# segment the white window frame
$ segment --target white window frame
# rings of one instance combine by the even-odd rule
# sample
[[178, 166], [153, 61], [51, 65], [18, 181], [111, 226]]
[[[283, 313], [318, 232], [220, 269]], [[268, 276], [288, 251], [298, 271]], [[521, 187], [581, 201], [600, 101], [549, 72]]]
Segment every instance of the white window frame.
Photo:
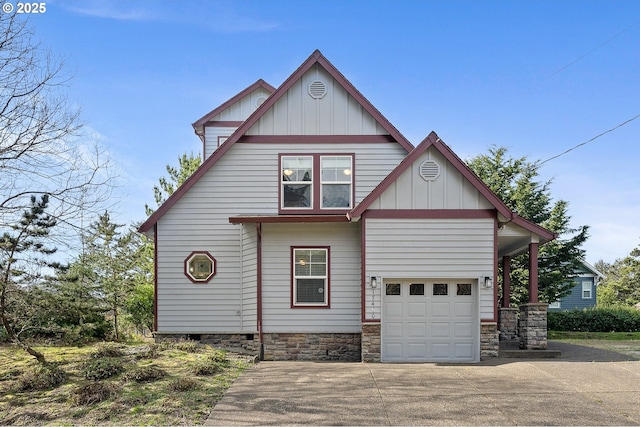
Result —
[[[592, 293], [593, 295], [592, 288], [592, 283], [589, 281], [582, 281], [582, 289], [581, 293], [582, 295], [582, 299], [592, 299]], [[588, 295], [585, 294], [589, 293], [588, 294]]]
[[[281, 164], [280, 167], [280, 180], [281, 204], [280, 208], [283, 210], [301, 210], [310, 211], [314, 209], [314, 162], [315, 164], [313, 155], [282, 155], [280, 159]], [[284, 167], [285, 159], [309, 159], [311, 162], [310, 169], [311, 179], [308, 181], [285, 181], [283, 176], [287, 175], [287, 171]], [[310, 189], [309, 206], [305, 207], [299, 206], [295, 206], [289, 207], [285, 206], [285, 187], [288, 185], [309, 185]]]
[[[353, 156], [349, 155], [320, 155], [320, 209], [324, 210], [335, 209], [351, 209], [353, 206]], [[342, 171], [344, 175], [349, 177], [349, 181], [325, 181], [323, 178], [323, 160], [332, 158], [335, 159], [341, 158], [349, 160], [349, 166]], [[326, 187], [333, 185], [349, 185], [348, 196], [348, 206], [332, 207], [331, 206], [327, 207], [323, 206], [324, 200], [324, 191]]]
[[[291, 275], [292, 279], [291, 286], [291, 308], [329, 308], [329, 300], [330, 282], [329, 278], [330, 254], [329, 247], [295, 247], [291, 246], [292, 266], [292, 271]], [[325, 268], [324, 275], [300, 275], [296, 274], [296, 266], [301, 265], [302, 251], [325, 251]], [[298, 279], [312, 279], [323, 280], [323, 301], [314, 302], [298, 301], [297, 288], [297, 283]]]
[[561, 308], [561, 304], [559, 300], [554, 302], [553, 302], [549, 304], [548, 308], [553, 309], [559, 309]]

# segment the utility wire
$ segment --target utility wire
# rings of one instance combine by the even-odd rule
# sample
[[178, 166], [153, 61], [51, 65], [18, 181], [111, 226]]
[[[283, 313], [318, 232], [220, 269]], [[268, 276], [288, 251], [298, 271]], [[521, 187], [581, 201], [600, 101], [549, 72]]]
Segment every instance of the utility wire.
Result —
[[548, 162], [564, 155], [572, 151], [593, 141], [609, 133], [614, 131], [638, 118], [640, 118], [640, 114], [639, 114], [629, 119], [606, 131], [601, 133], [586, 141], [576, 145], [573, 147], [559, 154], [549, 158], [541, 162], [536, 165], [538, 167]]
[[541, 81], [539, 82], [542, 83], [550, 79], [581, 60], [610, 42], [621, 35], [634, 27], [640, 23], [640, 21], [637, 21], [630, 26], [619, 32], [613, 36], [603, 42], [594, 48], [559, 69]]

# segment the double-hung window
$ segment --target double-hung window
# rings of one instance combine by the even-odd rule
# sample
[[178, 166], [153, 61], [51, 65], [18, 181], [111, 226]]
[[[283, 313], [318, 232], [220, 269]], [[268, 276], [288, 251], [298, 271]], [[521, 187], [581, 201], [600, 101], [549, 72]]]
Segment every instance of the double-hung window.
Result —
[[344, 211], [353, 207], [353, 155], [335, 155], [314, 154], [310, 155], [280, 155], [281, 172], [280, 191], [280, 211], [287, 213], [331, 213], [331, 211]]
[[592, 298], [592, 294], [591, 289], [592, 291], [591, 282], [589, 281], [582, 281], [582, 298], [585, 299], [590, 299]]
[[352, 208], [352, 203], [351, 179], [352, 175], [352, 160], [351, 156], [321, 156], [320, 160], [321, 168], [321, 209], [338, 208]]
[[281, 196], [283, 209], [296, 208], [310, 209], [313, 205], [313, 156], [283, 156], [281, 159], [282, 179]]
[[292, 307], [329, 307], [329, 248], [292, 248]]

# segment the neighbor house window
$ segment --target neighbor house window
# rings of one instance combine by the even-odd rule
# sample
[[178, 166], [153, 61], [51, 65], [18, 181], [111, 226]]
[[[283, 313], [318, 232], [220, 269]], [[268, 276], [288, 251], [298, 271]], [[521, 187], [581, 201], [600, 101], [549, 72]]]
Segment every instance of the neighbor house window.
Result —
[[292, 263], [293, 267], [292, 276], [292, 307], [329, 307], [329, 248], [292, 248]]
[[280, 206], [281, 212], [290, 213], [322, 213], [334, 210], [344, 211], [353, 207], [353, 155], [328, 155], [315, 154], [311, 155], [280, 155]]
[[551, 303], [550, 303], [548, 307], [550, 309], [559, 309], [561, 308], [560, 301], [556, 301]]
[[185, 274], [192, 282], [208, 282], [216, 273], [216, 259], [207, 252], [192, 252], [185, 260], [184, 264]]
[[591, 286], [591, 282], [589, 281], [583, 281], [582, 284], [582, 298], [585, 299], [591, 299], [592, 297]]

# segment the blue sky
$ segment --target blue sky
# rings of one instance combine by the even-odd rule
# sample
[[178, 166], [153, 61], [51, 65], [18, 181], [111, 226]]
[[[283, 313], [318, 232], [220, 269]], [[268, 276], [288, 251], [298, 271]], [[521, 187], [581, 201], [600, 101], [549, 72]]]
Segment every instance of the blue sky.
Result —
[[[640, 1], [330, 1], [58, 0], [46, 2], [46, 13], [30, 18], [41, 41], [65, 60], [68, 71], [74, 75], [68, 87], [69, 99], [82, 108], [84, 121], [119, 166], [122, 186], [116, 191], [120, 202], [113, 217], [127, 223], [144, 219], [144, 203], [153, 204], [152, 188], [183, 152], [198, 152], [202, 147], [190, 124], [261, 77], [277, 87], [317, 48], [416, 146], [433, 129], [463, 159], [485, 153], [492, 144], [508, 147], [512, 156], [526, 156], [531, 160], [546, 160], [640, 115]], [[589, 263], [623, 257], [640, 244], [640, 176], [638, 172], [640, 117], [542, 166], [541, 179], [553, 179], [552, 196], [568, 201], [573, 225], [590, 225], [590, 238], [585, 247]]]

